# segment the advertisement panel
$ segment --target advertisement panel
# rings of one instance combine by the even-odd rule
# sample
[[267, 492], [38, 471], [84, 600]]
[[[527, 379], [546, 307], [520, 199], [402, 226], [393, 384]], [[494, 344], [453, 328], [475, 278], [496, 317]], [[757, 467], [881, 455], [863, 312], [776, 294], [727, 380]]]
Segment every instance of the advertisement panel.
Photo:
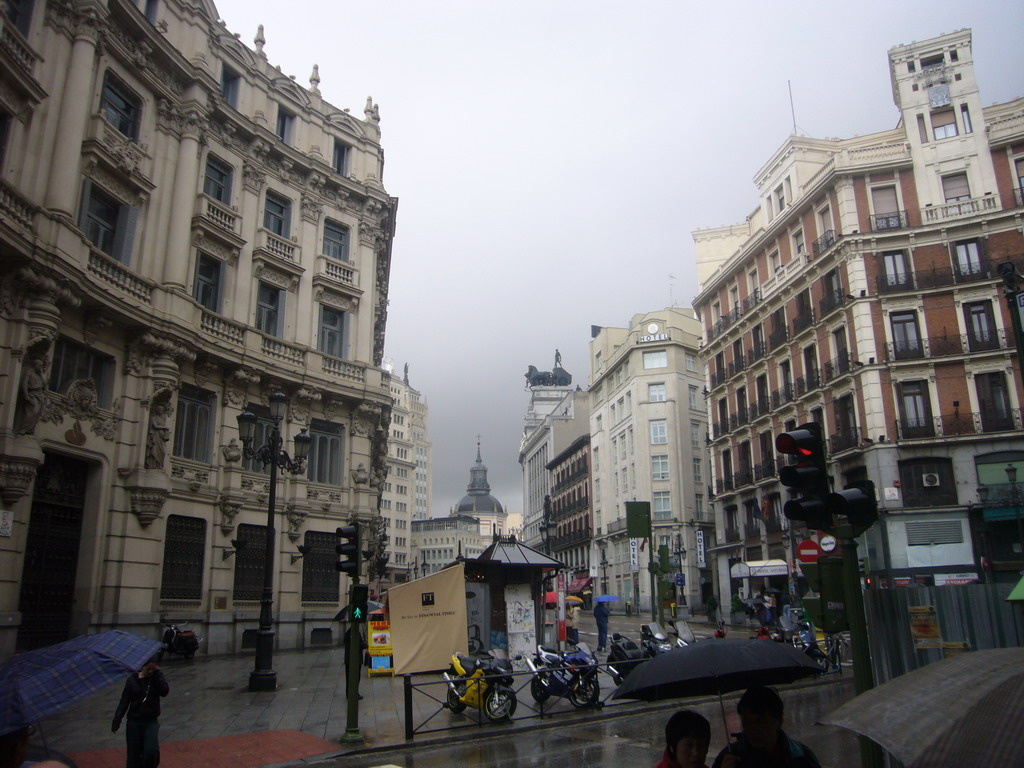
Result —
[[392, 587], [388, 592], [388, 601], [391, 624], [391, 638], [395, 673], [400, 674], [429, 671], [448, 668], [453, 652], [468, 652], [466, 594], [464, 568], [461, 563], [429, 576]]

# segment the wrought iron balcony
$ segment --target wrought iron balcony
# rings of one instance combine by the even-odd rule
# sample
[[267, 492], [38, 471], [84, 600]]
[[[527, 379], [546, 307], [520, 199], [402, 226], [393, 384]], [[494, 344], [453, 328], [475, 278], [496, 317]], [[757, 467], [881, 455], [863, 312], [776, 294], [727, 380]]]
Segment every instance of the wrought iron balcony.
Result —
[[761, 292], [759, 288], [757, 288], [741, 302], [741, 309], [743, 313], [747, 313], [761, 301]]
[[732, 361], [728, 365], [729, 378], [730, 377], [734, 376], [743, 371], [745, 367], [745, 363], [742, 357]]
[[859, 442], [859, 436], [857, 427], [846, 427], [830, 436], [830, 450], [832, 454], [838, 453], [858, 446]]
[[1020, 207], [1024, 206], [1024, 188], [1018, 186], [1014, 188], [1015, 203], [1016, 207]]
[[742, 469], [733, 475], [733, 483], [735, 488], [739, 489], [745, 486], [751, 485], [753, 481], [753, 473], [749, 470]]
[[777, 514], [771, 513], [764, 517], [764, 522], [767, 533], [777, 533], [782, 531], [782, 524], [781, 519]]
[[896, 423], [898, 436], [901, 440], [928, 438], [935, 437], [938, 419], [918, 417], [897, 419]]
[[781, 388], [773, 391], [771, 396], [773, 408], [778, 408], [794, 399], [795, 393], [793, 384], [786, 384]]
[[[897, 361], [939, 357], [962, 354], [969, 349], [969, 337], [965, 335], [945, 335], [926, 339], [909, 339], [887, 344], [887, 354], [889, 360]], [[987, 349], [1006, 348], [991, 345], [1000, 343], [999, 335], [991, 334], [993, 340], [983, 342], [990, 345]], [[1005, 343], [1005, 333], [1001, 340]]]
[[851, 361], [849, 355], [845, 354], [826, 362], [823, 366], [823, 374], [825, 382], [829, 382], [838, 377], [849, 372], [851, 368]]
[[740, 541], [740, 533], [738, 527], [728, 527], [728, 526], [724, 528], [724, 535], [725, 541], [731, 542]]
[[812, 326], [815, 321], [813, 309], [807, 307], [806, 311], [802, 312], [795, 317], [792, 322], [793, 328], [794, 337], [811, 326]]
[[817, 257], [825, 252], [834, 245], [837, 240], [837, 233], [833, 230], [826, 230], [812, 245], [812, 252], [814, 257]]
[[825, 295], [820, 301], [819, 305], [822, 319], [834, 310], [844, 305], [846, 301], [846, 295], [840, 290], [827, 291]]
[[943, 436], [955, 436], [1008, 431], [1022, 428], [1022, 411], [1018, 409], [1011, 409], [994, 406], [984, 401], [979, 412], [962, 412], [956, 411], [952, 414], [948, 414], [937, 417], [937, 424], [940, 428]]
[[727, 374], [723, 371], [711, 372], [710, 379], [711, 388], [715, 388], [724, 384], [728, 378]]
[[766, 350], [764, 344], [754, 344], [752, 348], [747, 353], [747, 362], [748, 366], [764, 358], [766, 354]]
[[876, 290], [878, 294], [895, 293], [914, 289], [913, 273], [908, 272], [903, 273], [883, 274], [876, 277]]
[[887, 231], [901, 229], [907, 226], [906, 211], [891, 212], [893, 213], [876, 214], [871, 217], [871, 223], [873, 231]]
[[796, 396], [801, 396], [819, 387], [820, 385], [820, 373], [816, 370], [811, 370], [805, 376], [795, 379], [794, 387]]
[[777, 476], [777, 470], [776, 461], [769, 459], [754, 465], [754, 477], [755, 481], [759, 481]]
[[1009, 348], [1007, 337], [1006, 329], [988, 330], [976, 330], [972, 328], [969, 333], [963, 336], [961, 341], [963, 348], [973, 352], [985, 351]]
[[768, 345], [770, 350], [775, 350], [789, 339], [788, 328], [782, 328], [773, 330], [768, 339]]

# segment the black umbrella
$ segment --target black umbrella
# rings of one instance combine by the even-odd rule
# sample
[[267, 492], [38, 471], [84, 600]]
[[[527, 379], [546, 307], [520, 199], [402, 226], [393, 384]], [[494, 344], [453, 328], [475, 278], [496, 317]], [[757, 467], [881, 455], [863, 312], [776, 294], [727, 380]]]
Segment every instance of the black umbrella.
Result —
[[725, 714], [721, 697], [723, 693], [759, 685], [773, 685], [789, 683], [801, 678], [820, 673], [820, 667], [803, 652], [787, 644], [758, 639], [716, 639], [676, 649], [659, 655], [635, 669], [615, 692], [612, 698], [629, 698], [650, 701], [715, 694], [719, 696], [724, 722]]

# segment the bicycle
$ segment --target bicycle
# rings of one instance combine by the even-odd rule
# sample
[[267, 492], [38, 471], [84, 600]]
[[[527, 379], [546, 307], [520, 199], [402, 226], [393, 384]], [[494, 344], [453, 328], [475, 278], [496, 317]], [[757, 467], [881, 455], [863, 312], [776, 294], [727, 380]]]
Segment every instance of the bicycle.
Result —
[[829, 670], [842, 673], [842, 666], [844, 657], [846, 656], [849, 645], [849, 639], [847, 633], [842, 632], [840, 633], [826, 634], [825, 639], [825, 655], [828, 665]]

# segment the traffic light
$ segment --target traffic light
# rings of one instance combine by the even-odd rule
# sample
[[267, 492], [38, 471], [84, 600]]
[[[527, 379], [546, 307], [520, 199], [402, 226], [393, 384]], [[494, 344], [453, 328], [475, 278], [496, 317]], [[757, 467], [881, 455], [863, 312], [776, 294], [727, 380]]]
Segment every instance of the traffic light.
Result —
[[350, 525], [336, 528], [336, 533], [338, 540], [335, 548], [339, 558], [335, 565], [338, 571], [357, 577], [359, 572], [359, 530], [358, 525]]
[[362, 584], [353, 584], [351, 589], [350, 612], [351, 621], [354, 623], [361, 623], [367, 620], [368, 603], [369, 593], [369, 586]]
[[846, 516], [851, 525], [861, 530], [853, 535], [858, 535], [871, 526], [878, 519], [877, 502], [874, 483], [869, 480], [860, 480], [845, 486], [843, 491], [831, 494], [828, 498], [828, 506], [833, 513]]
[[776, 439], [777, 452], [796, 458], [796, 462], [781, 468], [779, 478], [783, 485], [795, 489], [804, 495], [799, 499], [787, 501], [784, 507], [784, 513], [788, 519], [804, 522], [808, 528], [827, 529], [832, 526], [832, 514], [826, 502], [830, 493], [824, 444], [820, 425], [815, 421], [798, 426], [796, 430], [779, 434]]

